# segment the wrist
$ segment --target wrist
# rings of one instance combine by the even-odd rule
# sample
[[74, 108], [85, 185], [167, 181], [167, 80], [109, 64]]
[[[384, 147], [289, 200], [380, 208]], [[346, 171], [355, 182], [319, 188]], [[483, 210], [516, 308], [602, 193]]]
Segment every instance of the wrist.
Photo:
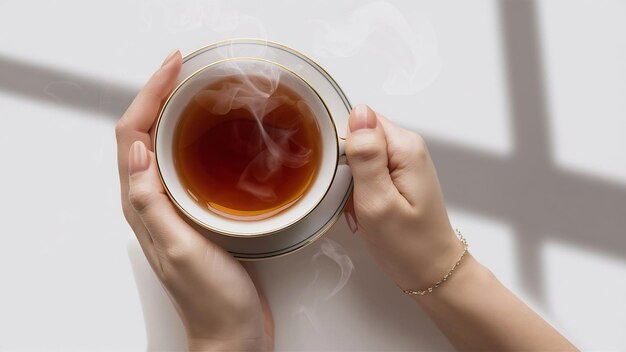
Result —
[[258, 339], [237, 338], [229, 339], [216, 339], [198, 338], [188, 337], [187, 342], [188, 350], [191, 351], [246, 351], [265, 351], [267, 350], [265, 341]]
[[456, 304], [459, 302], [463, 303], [463, 298], [472, 295], [485, 295], [495, 289], [500, 283], [490, 270], [481, 264], [469, 253], [468, 253], [462, 264], [455, 270], [455, 274], [443, 285], [429, 294], [412, 296], [420, 305], [428, 311], [434, 309], [438, 309], [442, 307]]
[[425, 235], [420, 234], [417, 238], [417, 242], [412, 246], [410, 255], [405, 257], [404, 269], [395, 279], [397, 285], [403, 289], [408, 290], [423, 290], [433, 285], [444, 278], [458, 261], [465, 250], [465, 246], [457, 236], [452, 228], [436, 232], [430, 232]]
[[272, 349], [273, 341], [272, 336], [268, 335], [263, 317], [258, 314], [250, 313], [241, 314], [235, 311], [231, 311], [229, 315], [220, 318], [202, 322], [197, 321], [193, 323], [188, 320], [184, 320], [186, 333], [188, 350], [191, 351], [267, 351]]

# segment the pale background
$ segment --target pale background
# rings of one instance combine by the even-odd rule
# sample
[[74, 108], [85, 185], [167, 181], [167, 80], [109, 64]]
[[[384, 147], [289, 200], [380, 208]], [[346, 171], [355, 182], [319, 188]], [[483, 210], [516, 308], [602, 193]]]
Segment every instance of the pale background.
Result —
[[[309, 54], [335, 77], [353, 103], [365, 102], [425, 136], [437, 165], [454, 224], [469, 238], [471, 251], [513, 290], [583, 350], [626, 350], [626, 45], [626, 1], [591, 0], [513, 1], [478, 0], [373, 2], [369, 1], [33, 1], [1, 0], [0, 5], [0, 184], [0, 350], [110, 351], [176, 350], [184, 347], [179, 321], [147, 265], [120, 211], [113, 125], [139, 88], [171, 50], [178, 47], [184, 53], [217, 40], [233, 37], [262, 37], [287, 44]], [[277, 350], [451, 350], [450, 345], [420, 311], [373, 264], [342, 219], [320, 242], [298, 253], [255, 265], [275, 315]]]

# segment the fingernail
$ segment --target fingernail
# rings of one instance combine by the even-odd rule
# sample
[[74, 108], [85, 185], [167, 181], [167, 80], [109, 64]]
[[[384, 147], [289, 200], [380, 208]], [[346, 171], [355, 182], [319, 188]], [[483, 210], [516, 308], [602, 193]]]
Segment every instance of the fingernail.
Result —
[[147, 150], [144, 144], [140, 141], [137, 141], [132, 144], [131, 149], [129, 155], [129, 173], [131, 176], [137, 173], [144, 171], [148, 168], [149, 164], [149, 159]]
[[360, 129], [372, 129], [376, 127], [377, 123], [377, 119], [374, 112], [366, 105], [360, 104], [355, 107], [350, 117], [349, 123], [350, 131], [354, 132]]
[[170, 62], [180, 53], [178, 49], [175, 50], [169, 54], [163, 62], [161, 66], [162, 67], [166, 66], [169, 62]]
[[346, 211], [344, 214], [347, 224], [351, 232], [354, 233], [358, 230], [358, 226], [353, 212], [351, 211]]

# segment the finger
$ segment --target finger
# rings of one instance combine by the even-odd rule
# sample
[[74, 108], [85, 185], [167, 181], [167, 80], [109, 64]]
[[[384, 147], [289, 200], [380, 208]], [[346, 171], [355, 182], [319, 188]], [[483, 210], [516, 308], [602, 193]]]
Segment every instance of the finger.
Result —
[[127, 181], [128, 150], [133, 142], [139, 140], [143, 142], [151, 149], [151, 140], [148, 131], [157, 117], [158, 111], [163, 101], [172, 90], [181, 67], [182, 60], [179, 51], [177, 50], [168, 56], [159, 70], [153, 74], [153, 75], [131, 104], [116, 126], [116, 132], [118, 148], [118, 167], [122, 189], [122, 195], [127, 194]]
[[426, 172], [432, 172], [434, 168], [428, 152], [426, 144], [422, 137], [416, 133], [402, 128], [381, 114], [377, 114], [378, 119], [383, 126], [388, 144], [388, 162], [391, 178], [397, 189], [407, 200], [412, 205], [425, 186], [416, 181], [421, 180], [420, 176]]
[[167, 57], [160, 68], [155, 72], [144, 87], [138, 94], [122, 117], [120, 123], [129, 131], [147, 132], [152, 125], [159, 111], [162, 102], [169, 94], [174, 87], [175, 82], [181, 67], [182, 59], [180, 51], [176, 50]]
[[163, 100], [171, 90], [180, 69], [181, 60], [179, 51], [176, 50], [166, 58], [163, 65], [151, 78], [121, 119], [116, 128], [118, 159], [118, 167], [122, 204], [126, 218], [137, 236], [146, 256], [151, 260], [152, 242], [138, 215], [131, 208], [128, 201], [128, 158], [130, 145], [135, 141], [140, 141], [149, 146], [151, 145], [151, 139], [148, 133], [143, 132], [145, 125], [149, 125], [156, 119], [158, 109], [161, 105]]
[[348, 227], [352, 233], [356, 233], [358, 229], [358, 224], [356, 220], [356, 216], [354, 208], [353, 194], [351, 193], [349, 198], [343, 210], [345, 219], [348, 226]]
[[371, 209], [376, 208], [380, 209], [388, 207], [389, 202], [399, 194], [390, 176], [388, 166], [387, 143], [385, 133], [374, 112], [365, 105], [358, 105], [352, 111], [349, 118], [349, 132], [346, 139], [345, 146], [346, 156], [351, 169], [354, 180], [354, 200], [359, 206], [363, 205]]
[[136, 237], [145, 256], [153, 270], [157, 273], [161, 270], [160, 262], [153, 243], [147, 230], [139, 218], [137, 220], [129, 223]]
[[129, 190], [128, 197], [130, 203], [148, 232], [157, 252], [165, 253], [169, 256], [188, 253], [195, 248], [201, 248], [200, 243], [205, 247], [208, 241], [181, 218], [166, 194], [159, 178], [153, 153], [148, 150], [142, 142], [138, 141], [131, 146], [129, 157]]
[[[154, 246], [151, 238], [141, 219], [129, 203], [128, 192], [129, 188], [128, 183], [128, 175], [127, 171], [128, 167], [128, 148], [125, 148], [126, 152], [125, 151], [126, 156], [122, 157], [120, 151], [123, 149], [118, 145], [118, 158], [120, 177], [121, 201], [124, 215], [136, 236], [145, 255], [155, 271], [158, 266], [158, 257], [156, 256]], [[138, 136], [137, 140], [143, 143], [149, 143], [149, 139], [144, 136]]]

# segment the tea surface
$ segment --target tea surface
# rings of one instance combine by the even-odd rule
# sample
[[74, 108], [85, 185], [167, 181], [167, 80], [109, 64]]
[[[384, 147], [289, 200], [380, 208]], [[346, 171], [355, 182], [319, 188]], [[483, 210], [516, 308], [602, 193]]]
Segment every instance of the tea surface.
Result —
[[[184, 110], [177, 126], [174, 139], [174, 160], [178, 174], [191, 197], [206, 209], [227, 217], [244, 220], [252, 220], [266, 218], [287, 208], [303, 196], [314, 179], [319, 167], [322, 147], [319, 127], [310, 108], [295, 91], [280, 82], [274, 87], [268, 87], [269, 82], [260, 77], [250, 76], [228, 76], [208, 86], [196, 94]], [[262, 95], [270, 89], [272, 94]]]

